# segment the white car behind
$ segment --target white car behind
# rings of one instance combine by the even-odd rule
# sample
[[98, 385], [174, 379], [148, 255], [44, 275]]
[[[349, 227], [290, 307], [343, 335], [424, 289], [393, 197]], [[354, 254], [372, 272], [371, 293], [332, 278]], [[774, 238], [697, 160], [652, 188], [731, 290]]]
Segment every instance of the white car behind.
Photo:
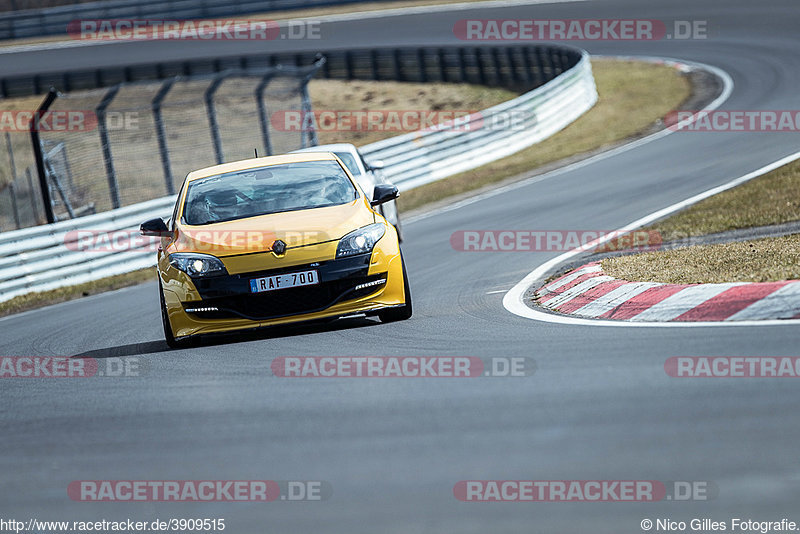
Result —
[[[381, 171], [383, 163], [379, 161], [373, 161], [367, 162], [355, 146], [348, 143], [336, 143], [305, 148], [293, 151], [293, 153], [304, 152], [332, 152], [343, 162], [362, 188], [367, 196], [371, 199], [375, 185], [389, 183]], [[397, 230], [399, 238], [402, 242], [402, 235], [401, 226], [395, 201], [391, 201], [380, 206], [379, 211]]]

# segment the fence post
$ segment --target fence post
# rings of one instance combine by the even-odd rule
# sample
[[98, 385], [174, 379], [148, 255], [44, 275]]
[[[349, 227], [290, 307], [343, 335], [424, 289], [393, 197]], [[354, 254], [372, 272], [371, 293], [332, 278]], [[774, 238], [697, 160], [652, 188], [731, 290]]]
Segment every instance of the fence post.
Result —
[[175, 194], [173, 179], [170, 163], [167, 141], [161, 110], [161, 104], [175, 82], [175, 78], [172, 78], [163, 83], [161, 87], [151, 102], [151, 107], [153, 114], [159, 148], [159, 152], [166, 185], [166, 190], [169, 195]]
[[13, 215], [15, 223], [17, 229], [21, 229], [20, 217], [19, 210], [17, 202], [16, 186], [15, 182], [10, 182], [9, 185], [10, 194], [12, 206]]
[[267, 157], [273, 155], [273, 150], [269, 133], [269, 119], [267, 115], [267, 110], [263, 98], [263, 94], [272, 77], [277, 73], [274, 71], [270, 71], [264, 75], [255, 90], [255, 95], [259, 116], [259, 121], [261, 129], [261, 134]]
[[[312, 108], [310, 96], [308, 90], [308, 84], [322, 66], [326, 64], [327, 60], [325, 56], [318, 56], [317, 60], [302, 81], [301, 98], [301, 106], [303, 117], [312, 112]], [[312, 128], [308, 134], [308, 141], [311, 147], [318, 145], [318, 139], [316, 130]], [[306, 137], [301, 130], [301, 148], [306, 148]], [[308, 123], [313, 124], [314, 120]]]
[[120, 84], [108, 89], [101, 102], [95, 110], [98, 122], [98, 129], [101, 141], [101, 147], [103, 155], [113, 209], [120, 208], [120, 203], [119, 192], [108, 135], [107, 127], [105, 119], [106, 115], [106, 110], [120, 89]]
[[53, 210], [48, 181], [44, 163], [44, 159], [39, 132], [39, 124], [41, 117], [50, 107], [58, 95], [55, 89], [51, 87], [46, 97], [37, 110], [31, 122], [30, 133], [31, 135], [32, 147], [34, 154], [39, 182], [46, 219], [48, 224], [55, 223], [55, 216]]
[[227, 73], [220, 73], [209, 86], [205, 93], [205, 101], [212, 140], [214, 147], [216, 162], [218, 164], [223, 164], [223, 155], [221, 139], [219, 134], [219, 130], [214, 103], [214, 94], [228, 75]]
[[37, 204], [35, 197], [32, 175], [31, 174], [30, 167], [26, 167], [25, 171], [30, 193], [30, 197], [32, 210], [35, 224], [39, 224], [39, 216]]
[[9, 132], [5, 132], [5, 136], [8, 154], [9, 156], [9, 162], [11, 173], [12, 181], [17, 181], [17, 175], [14, 157], [13, 148]]

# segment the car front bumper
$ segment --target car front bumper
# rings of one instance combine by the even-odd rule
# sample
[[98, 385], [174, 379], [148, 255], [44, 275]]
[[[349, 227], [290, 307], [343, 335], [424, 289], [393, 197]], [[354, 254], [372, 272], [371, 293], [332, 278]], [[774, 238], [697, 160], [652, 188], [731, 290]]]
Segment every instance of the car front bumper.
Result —
[[[378, 242], [372, 253], [337, 259], [330, 257], [316, 261], [265, 270], [258, 270], [228, 275], [193, 279], [171, 267], [160, 270], [166, 306], [174, 336], [178, 338], [193, 335], [224, 332], [333, 318], [361, 313], [367, 313], [404, 304], [404, 281], [401, 258], [396, 240], [385, 237]], [[250, 279], [315, 269], [319, 279], [319, 284], [255, 293], [250, 290]]]

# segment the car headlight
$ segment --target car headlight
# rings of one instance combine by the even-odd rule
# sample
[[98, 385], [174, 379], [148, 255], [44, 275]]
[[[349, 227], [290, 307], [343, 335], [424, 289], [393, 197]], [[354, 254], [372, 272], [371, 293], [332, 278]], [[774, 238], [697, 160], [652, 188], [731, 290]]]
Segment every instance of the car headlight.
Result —
[[211, 255], [194, 253], [174, 253], [169, 256], [169, 263], [174, 267], [184, 272], [190, 276], [195, 277], [222, 274], [226, 274], [227, 272], [224, 265], [221, 260]]
[[377, 242], [382, 238], [385, 233], [386, 228], [383, 223], [376, 223], [358, 229], [344, 236], [340, 241], [337, 248], [336, 257], [339, 258], [364, 253], [371, 252]]

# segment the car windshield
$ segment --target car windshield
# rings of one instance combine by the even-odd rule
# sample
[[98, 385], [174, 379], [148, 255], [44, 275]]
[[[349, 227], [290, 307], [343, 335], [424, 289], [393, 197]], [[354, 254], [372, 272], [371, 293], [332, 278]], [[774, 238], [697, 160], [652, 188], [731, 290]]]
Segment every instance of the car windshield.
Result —
[[361, 172], [355, 159], [350, 153], [346, 152], [335, 152], [336, 156], [342, 161], [353, 176], [355, 177], [360, 176]]
[[184, 205], [183, 220], [188, 225], [202, 225], [274, 213], [339, 205], [354, 201], [358, 192], [340, 165], [334, 161], [326, 160], [275, 165], [220, 174], [190, 182]]

